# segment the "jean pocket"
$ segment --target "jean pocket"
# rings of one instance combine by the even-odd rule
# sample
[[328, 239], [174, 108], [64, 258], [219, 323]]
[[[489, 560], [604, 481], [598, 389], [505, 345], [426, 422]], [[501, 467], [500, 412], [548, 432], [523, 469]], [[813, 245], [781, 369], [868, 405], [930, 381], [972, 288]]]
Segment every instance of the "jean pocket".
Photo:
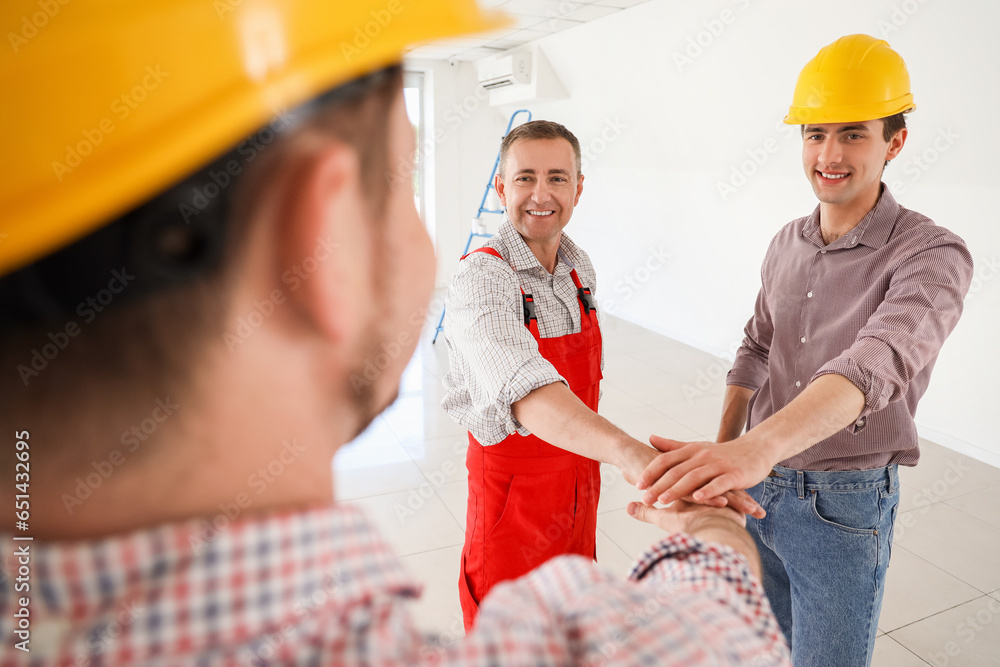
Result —
[[845, 532], [862, 535], [874, 534], [881, 518], [881, 509], [880, 505], [881, 495], [877, 488], [845, 491], [835, 490], [816, 490], [812, 492], [810, 501], [812, 513], [822, 522]]

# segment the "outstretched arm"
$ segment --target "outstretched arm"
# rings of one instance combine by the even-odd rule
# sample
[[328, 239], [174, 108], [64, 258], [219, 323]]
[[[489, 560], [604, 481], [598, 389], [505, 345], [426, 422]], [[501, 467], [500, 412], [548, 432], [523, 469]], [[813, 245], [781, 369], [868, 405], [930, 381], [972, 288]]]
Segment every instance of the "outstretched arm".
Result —
[[637, 487], [646, 490], [642, 501], [648, 504], [658, 501], [664, 503], [690, 495], [698, 503], [732, 489], [746, 489], [762, 481], [775, 464], [799, 453], [853, 423], [865, 407], [865, 395], [851, 382], [840, 375], [828, 374], [817, 378], [797, 397], [781, 410], [745, 434], [731, 441], [722, 443], [687, 443], [658, 439], [652, 443], [663, 451], [641, 475]]
[[[536, 389], [511, 406], [513, 416], [526, 428], [538, 437], [558, 447], [585, 457], [617, 466], [630, 484], [634, 484], [657, 456], [658, 451], [633, 438], [603, 417], [591, 410], [563, 383], [557, 382]], [[710, 503], [718, 507], [729, 504], [740, 511], [760, 517], [764, 515], [761, 507], [740, 489], [732, 493], [715, 495], [723, 497]]]

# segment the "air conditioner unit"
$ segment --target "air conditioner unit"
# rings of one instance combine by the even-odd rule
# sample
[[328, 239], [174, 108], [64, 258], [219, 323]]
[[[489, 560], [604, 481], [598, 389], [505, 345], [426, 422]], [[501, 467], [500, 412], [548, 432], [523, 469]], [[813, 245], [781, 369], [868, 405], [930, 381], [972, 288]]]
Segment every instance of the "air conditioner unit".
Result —
[[478, 63], [478, 75], [480, 85], [488, 90], [500, 88], [517, 84], [528, 84], [531, 80], [531, 62], [530, 53], [517, 53], [485, 59]]

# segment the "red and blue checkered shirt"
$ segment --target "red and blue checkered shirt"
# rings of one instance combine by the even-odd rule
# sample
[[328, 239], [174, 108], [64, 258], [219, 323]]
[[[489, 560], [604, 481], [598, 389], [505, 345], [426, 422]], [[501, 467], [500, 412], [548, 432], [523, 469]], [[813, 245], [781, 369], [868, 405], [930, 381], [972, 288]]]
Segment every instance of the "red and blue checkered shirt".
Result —
[[[497, 586], [482, 605], [476, 629], [467, 637], [449, 639], [419, 634], [409, 611], [420, 590], [380, 535], [355, 507], [337, 506], [310, 511], [241, 519], [218, 530], [202, 519], [94, 541], [71, 543], [31, 543], [30, 592], [15, 592], [15, 543], [8, 534], [0, 536], [4, 575], [0, 582], [0, 665], [577, 665], [790, 665], [786, 646], [759, 582], [750, 574], [745, 559], [729, 548], [676, 533], [654, 546], [635, 565], [627, 583], [578, 556], [557, 557], [523, 578]], [[15, 649], [14, 613], [22, 596], [30, 596], [30, 654]]]

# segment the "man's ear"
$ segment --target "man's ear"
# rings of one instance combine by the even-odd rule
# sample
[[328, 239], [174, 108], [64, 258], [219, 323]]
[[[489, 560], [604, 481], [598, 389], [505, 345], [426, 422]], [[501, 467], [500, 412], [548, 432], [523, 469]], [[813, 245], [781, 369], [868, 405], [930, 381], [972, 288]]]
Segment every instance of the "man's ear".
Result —
[[503, 181], [500, 175], [496, 173], [494, 183], [494, 188], [502, 204], [505, 208], [506, 205], [504, 187]]
[[903, 127], [890, 140], [888, 146], [885, 160], [893, 160], [899, 155], [904, 145], [908, 135], [908, 128]]
[[580, 174], [578, 178], [574, 203], [574, 207], [578, 205], [580, 197], [583, 191], [584, 175]]
[[374, 253], [371, 215], [362, 192], [359, 159], [356, 150], [342, 143], [325, 141], [294, 160], [296, 165], [287, 173], [272, 211], [272, 236], [275, 278], [278, 286], [288, 300], [289, 310], [317, 334], [331, 342], [339, 343], [355, 339], [367, 326], [371, 304]]

